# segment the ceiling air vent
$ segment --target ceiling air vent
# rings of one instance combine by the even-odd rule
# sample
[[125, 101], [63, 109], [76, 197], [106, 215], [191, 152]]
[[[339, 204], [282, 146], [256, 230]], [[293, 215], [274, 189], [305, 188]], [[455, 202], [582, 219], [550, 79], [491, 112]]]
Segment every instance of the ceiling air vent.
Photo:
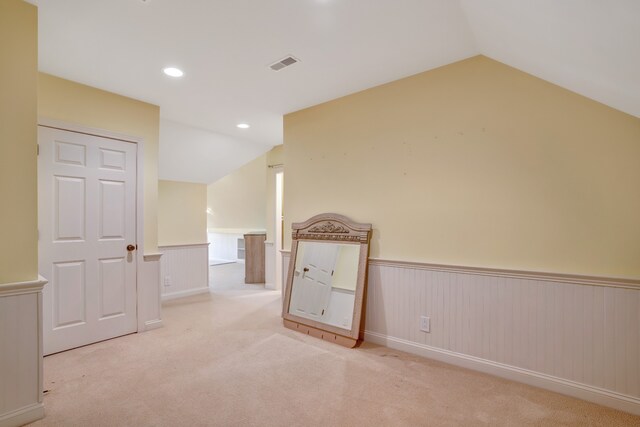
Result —
[[288, 56], [274, 63], [269, 66], [272, 70], [276, 71], [280, 71], [284, 68], [294, 64], [298, 62], [300, 62], [300, 60], [292, 56]]

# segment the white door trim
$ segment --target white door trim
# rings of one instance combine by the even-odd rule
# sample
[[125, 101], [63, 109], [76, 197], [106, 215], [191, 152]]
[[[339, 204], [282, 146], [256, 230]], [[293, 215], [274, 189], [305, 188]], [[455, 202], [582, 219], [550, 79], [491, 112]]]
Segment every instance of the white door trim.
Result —
[[[52, 119], [44, 117], [38, 117], [38, 126], [47, 127], [72, 132], [113, 139], [136, 144], [137, 149], [136, 162], [136, 243], [138, 247], [136, 251], [136, 305], [137, 331], [140, 332], [149, 329], [145, 322], [144, 318], [140, 312], [142, 297], [142, 287], [143, 279], [141, 276], [144, 259], [144, 177], [143, 169], [144, 159], [144, 139], [140, 137], [136, 137], [102, 129], [89, 127], [79, 124]], [[161, 305], [159, 291], [158, 293], [158, 306]]]
[[[284, 169], [283, 165], [270, 165], [269, 179], [272, 184], [273, 193], [268, 195], [274, 202], [274, 209], [273, 236], [271, 236], [271, 240], [264, 243], [272, 247], [267, 246], [266, 249], [271, 251], [272, 255], [271, 259], [273, 272], [271, 277], [267, 279], [267, 288], [281, 291], [281, 298], [284, 294], [284, 289], [282, 285], [283, 280], [282, 277], [284, 273], [281, 269], [282, 263], [281, 255], [280, 251], [282, 247], [282, 231], [281, 220], [283, 208], [282, 203], [282, 198], [283, 194], [280, 194], [280, 201], [278, 197], [279, 190], [278, 187], [278, 174], [282, 174], [282, 180], [284, 180]], [[274, 283], [269, 283], [270, 279]]]

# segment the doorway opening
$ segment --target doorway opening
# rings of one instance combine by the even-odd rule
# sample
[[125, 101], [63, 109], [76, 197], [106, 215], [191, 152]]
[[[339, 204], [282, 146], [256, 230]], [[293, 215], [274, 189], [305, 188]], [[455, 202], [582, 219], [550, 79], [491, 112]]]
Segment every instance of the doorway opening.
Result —
[[284, 295], [282, 258], [283, 240], [283, 190], [284, 172], [280, 170], [275, 173], [275, 224], [275, 273], [276, 289], [281, 289], [281, 295]]

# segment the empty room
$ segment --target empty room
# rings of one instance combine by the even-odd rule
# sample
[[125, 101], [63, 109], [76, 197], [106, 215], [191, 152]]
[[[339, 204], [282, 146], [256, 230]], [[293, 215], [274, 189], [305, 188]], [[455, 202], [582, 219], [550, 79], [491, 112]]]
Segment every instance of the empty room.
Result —
[[0, 0], [0, 426], [297, 426], [640, 425], [640, 3], [633, 0], [110, 0]]

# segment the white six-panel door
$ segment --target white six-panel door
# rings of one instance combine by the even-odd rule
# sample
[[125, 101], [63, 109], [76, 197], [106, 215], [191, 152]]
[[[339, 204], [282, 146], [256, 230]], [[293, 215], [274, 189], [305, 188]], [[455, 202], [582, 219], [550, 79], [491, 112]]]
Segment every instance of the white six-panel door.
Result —
[[311, 242], [298, 242], [305, 245], [303, 254], [302, 271], [295, 271], [289, 313], [314, 320], [319, 320], [323, 317], [328, 306], [331, 293], [333, 271], [335, 267], [339, 246], [334, 244]]
[[49, 354], [130, 333], [136, 332], [136, 253], [127, 249], [127, 245], [136, 245], [136, 145], [132, 143], [40, 126], [38, 168], [39, 272], [50, 281], [43, 291], [44, 337], [44, 353]]

